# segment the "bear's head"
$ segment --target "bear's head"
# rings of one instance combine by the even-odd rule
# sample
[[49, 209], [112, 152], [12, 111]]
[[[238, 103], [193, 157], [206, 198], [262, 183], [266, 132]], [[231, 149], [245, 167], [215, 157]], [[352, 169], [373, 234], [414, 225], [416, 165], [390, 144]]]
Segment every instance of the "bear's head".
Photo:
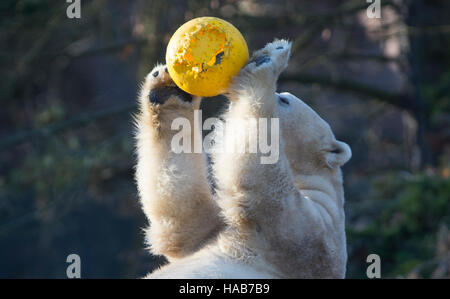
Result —
[[282, 130], [285, 143], [285, 151], [294, 174], [318, 174], [318, 172], [333, 172], [348, 161], [351, 157], [351, 149], [347, 144], [336, 139], [328, 123], [324, 120], [311, 108], [297, 97], [287, 92], [276, 93], [275, 98], [278, 103], [278, 109], [280, 124]]

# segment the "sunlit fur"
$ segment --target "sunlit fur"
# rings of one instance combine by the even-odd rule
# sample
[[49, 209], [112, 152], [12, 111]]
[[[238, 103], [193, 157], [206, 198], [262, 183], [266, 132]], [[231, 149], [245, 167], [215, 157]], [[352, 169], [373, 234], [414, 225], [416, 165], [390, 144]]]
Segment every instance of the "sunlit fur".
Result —
[[[201, 154], [172, 154], [168, 145], [174, 133], [170, 131], [170, 122], [174, 117], [183, 115], [192, 121], [198, 98], [192, 104], [181, 101], [175, 97], [162, 105], [153, 106], [145, 96], [157, 84], [171, 84], [170, 79], [147, 77], [140, 99], [141, 111], [137, 118], [138, 130], [138, 162], [136, 175], [143, 208], [151, 223], [148, 237], [153, 252], [175, 258], [167, 265], [149, 275], [151, 278], [344, 278], [347, 258], [345, 234], [344, 197], [340, 167], [351, 158], [350, 148], [344, 143], [336, 140], [328, 124], [303, 102], [291, 94], [276, 94], [276, 82], [280, 74], [287, 66], [290, 53], [290, 44], [283, 40], [277, 40], [253, 54], [253, 59], [268, 56], [269, 60], [261, 64], [250, 62], [234, 79], [227, 93], [231, 103], [229, 110], [222, 116], [226, 119], [241, 118], [280, 118], [280, 155], [276, 164], [260, 164], [261, 153], [249, 153], [239, 154], [223, 153], [213, 155], [214, 166], [213, 171], [217, 186], [216, 196], [210, 194], [206, 180], [205, 159]], [[223, 140], [215, 139], [218, 147], [234, 129], [226, 125]], [[289, 105], [280, 104], [279, 96], [289, 100]]]
[[[147, 243], [154, 254], [164, 255], [170, 259], [182, 257], [198, 249], [221, 225], [221, 219], [217, 217], [218, 208], [215, 202], [211, 199], [210, 188], [206, 179], [206, 160], [204, 155], [200, 153], [186, 153], [176, 154], [171, 151], [171, 139], [177, 132], [171, 130], [172, 120], [178, 117], [186, 117], [193, 125], [193, 111], [199, 107], [200, 98], [196, 98], [190, 103], [181, 101], [174, 96], [170, 98], [162, 105], [149, 103], [148, 95], [151, 89], [169, 84], [173, 84], [164, 66], [158, 65], [149, 73], [141, 90], [139, 101], [140, 112], [136, 117], [137, 137], [137, 151], [138, 161], [136, 169], [136, 178], [142, 207], [150, 223], [150, 227], [146, 231]], [[189, 132], [185, 138], [193, 138], [193, 132]], [[159, 77], [152, 76], [158, 70]], [[198, 129], [192, 126], [192, 130]]]

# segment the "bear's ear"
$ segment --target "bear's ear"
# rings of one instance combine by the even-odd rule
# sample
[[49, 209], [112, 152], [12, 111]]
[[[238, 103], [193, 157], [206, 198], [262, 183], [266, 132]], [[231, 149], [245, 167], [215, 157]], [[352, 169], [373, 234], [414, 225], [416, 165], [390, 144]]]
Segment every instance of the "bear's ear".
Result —
[[352, 154], [350, 147], [345, 143], [339, 141], [335, 141], [332, 145], [331, 149], [326, 152], [325, 160], [328, 167], [333, 168], [339, 167], [343, 165], [351, 158]]

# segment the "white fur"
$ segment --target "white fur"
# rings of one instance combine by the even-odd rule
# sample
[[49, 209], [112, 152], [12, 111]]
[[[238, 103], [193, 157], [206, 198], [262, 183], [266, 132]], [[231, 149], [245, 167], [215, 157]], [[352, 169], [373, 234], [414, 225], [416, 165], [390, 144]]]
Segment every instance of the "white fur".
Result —
[[[144, 210], [150, 221], [150, 243], [155, 253], [163, 254], [171, 258], [171, 263], [148, 276], [152, 278], [344, 278], [347, 258], [345, 232], [344, 199], [340, 167], [351, 157], [350, 148], [344, 143], [336, 140], [328, 124], [303, 102], [291, 94], [275, 92], [277, 78], [287, 65], [290, 53], [290, 44], [283, 40], [276, 40], [254, 54], [255, 59], [262, 56], [270, 57], [270, 61], [260, 64], [251, 61], [236, 77], [227, 92], [232, 105], [224, 116], [225, 120], [241, 117], [266, 118], [279, 117], [282, 133], [280, 139], [280, 155], [276, 164], [260, 164], [260, 153], [233, 154], [229, 153], [217, 153], [213, 156], [217, 193], [216, 198], [209, 194], [205, 177], [205, 162], [201, 154], [187, 154], [177, 157], [165, 146], [173, 133], [162, 128], [176, 115], [183, 115], [191, 119], [195, 105], [177, 101], [176, 97], [156, 108], [149, 103], [145, 96], [158, 79], [149, 76], [141, 94], [141, 112], [138, 118], [138, 163], [136, 176]], [[220, 144], [233, 130], [227, 126], [223, 140], [215, 140]], [[280, 103], [279, 96], [289, 100], [289, 107]], [[169, 78], [163, 78], [162, 84], [171, 84]]]

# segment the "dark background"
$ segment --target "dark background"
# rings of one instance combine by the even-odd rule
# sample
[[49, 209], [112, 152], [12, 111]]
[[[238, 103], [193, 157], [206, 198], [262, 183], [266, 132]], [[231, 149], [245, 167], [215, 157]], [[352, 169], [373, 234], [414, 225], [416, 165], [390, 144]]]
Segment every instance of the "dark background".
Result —
[[251, 52], [276, 38], [290, 38], [293, 42], [293, 53], [290, 65], [280, 81], [279, 88], [297, 95], [314, 108], [330, 124], [338, 138], [348, 143], [353, 148], [353, 159], [344, 167], [349, 261], [347, 277], [365, 278], [367, 254], [376, 253], [381, 257], [382, 277], [404, 277], [449, 278], [450, 254], [450, 2], [445, 0], [414, 0], [382, 1], [381, 19], [368, 19], [366, 0], [276, 1], [189, 0], [161, 1], [111, 0], [81, 1], [81, 19], [67, 19], [65, 1], [35, 0], [1, 0], [0, 5], [0, 273], [1, 278], [66, 278], [66, 257], [73, 252], [80, 255], [83, 278], [139, 278], [164, 262], [164, 258], [151, 256], [144, 248], [142, 229], [147, 221], [140, 209], [133, 177], [135, 160], [132, 118], [140, 83], [156, 62], [164, 62], [165, 50], [172, 33], [184, 22], [198, 16], [216, 16], [232, 22], [245, 36]]

